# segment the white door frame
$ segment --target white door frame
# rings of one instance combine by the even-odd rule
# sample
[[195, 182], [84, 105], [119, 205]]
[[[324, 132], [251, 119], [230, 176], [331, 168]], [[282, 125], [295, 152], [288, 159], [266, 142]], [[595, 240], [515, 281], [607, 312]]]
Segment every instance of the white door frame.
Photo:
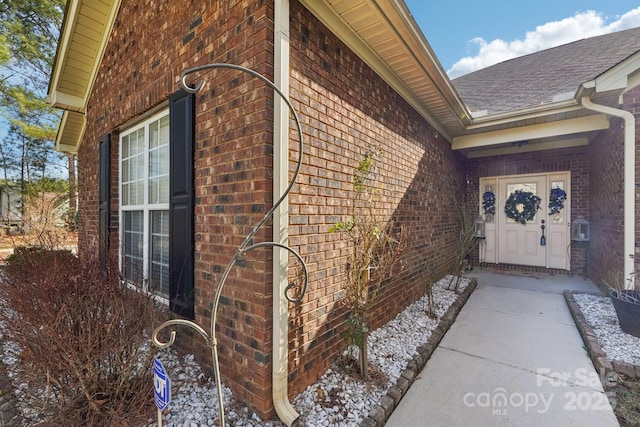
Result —
[[[546, 195], [539, 195], [542, 199], [541, 205], [546, 225], [545, 232], [546, 244], [545, 267], [570, 271], [571, 267], [570, 227], [571, 209], [571, 174], [570, 171], [549, 172], [530, 174], [496, 176], [479, 178], [479, 215], [485, 219], [485, 240], [481, 242], [479, 249], [480, 262], [500, 264], [500, 255], [499, 239], [501, 231], [501, 226], [497, 219], [499, 213], [503, 214], [504, 204], [506, 200], [498, 194], [498, 183], [502, 180], [517, 179], [546, 176]], [[567, 193], [567, 199], [564, 203], [564, 207], [558, 215], [551, 216], [547, 215], [550, 190], [556, 187], [562, 188]], [[496, 206], [496, 216], [485, 215], [482, 203], [485, 191], [491, 191], [495, 194]], [[541, 234], [538, 223], [537, 231]]]

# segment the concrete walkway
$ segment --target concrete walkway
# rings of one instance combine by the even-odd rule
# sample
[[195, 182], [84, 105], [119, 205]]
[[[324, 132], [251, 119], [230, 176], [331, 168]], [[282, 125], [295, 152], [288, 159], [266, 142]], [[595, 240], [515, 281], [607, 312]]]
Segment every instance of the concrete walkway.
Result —
[[477, 277], [478, 286], [416, 380], [386, 423], [387, 427], [424, 426], [553, 426], [607, 427], [619, 425], [607, 399], [562, 295], [563, 289], [597, 290], [591, 282], [580, 277], [548, 276], [542, 279], [475, 272], [471, 276]]

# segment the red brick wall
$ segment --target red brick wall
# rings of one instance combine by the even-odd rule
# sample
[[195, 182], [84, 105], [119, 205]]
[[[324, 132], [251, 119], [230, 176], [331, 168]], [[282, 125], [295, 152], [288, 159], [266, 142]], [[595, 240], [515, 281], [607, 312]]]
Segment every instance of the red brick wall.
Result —
[[[617, 118], [612, 118], [609, 130], [601, 132], [591, 145], [589, 151], [591, 175], [591, 230], [590, 273], [594, 281], [605, 290], [604, 280], [611, 284], [617, 280], [622, 282], [624, 271], [624, 157], [624, 121]], [[636, 116], [636, 127], [635, 131], [636, 147], [635, 159], [636, 167], [635, 183], [640, 182], [640, 87], [625, 93], [623, 108]], [[635, 185], [635, 227], [636, 231], [635, 242], [636, 257], [640, 256], [638, 240], [640, 225], [640, 188]], [[636, 260], [636, 279], [638, 276], [639, 262]]]
[[590, 176], [591, 189], [590, 194], [591, 210], [590, 214], [591, 226], [590, 255], [590, 273], [593, 280], [598, 286], [604, 286], [602, 280], [611, 281], [624, 270], [623, 258], [624, 220], [624, 172], [623, 168], [624, 160], [623, 131], [624, 124], [623, 120], [612, 118], [609, 130], [601, 132], [589, 147], [589, 154], [591, 177]]
[[[477, 182], [480, 177], [541, 173], [565, 171], [571, 171], [571, 216], [572, 220], [581, 215], [588, 219], [590, 206], [589, 191], [589, 166], [588, 145], [583, 147], [567, 148], [546, 151], [526, 152], [500, 156], [485, 157], [476, 159], [468, 159], [467, 164], [467, 169], [470, 181]], [[584, 274], [585, 258], [586, 254], [585, 247], [572, 244], [571, 253], [571, 261], [572, 271], [580, 274]]]
[[[117, 255], [118, 239], [118, 129], [167, 101], [169, 95], [178, 90], [180, 73], [186, 68], [213, 62], [225, 62], [244, 65], [268, 76], [272, 74], [273, 50], [273, 11], [270, 2], [257, 1], [199, 2], [188, 4], [167, 0], [154, 2], [123, 0], [89, 103], [87, 114], [88, 126], [79, 154], [80, 207], [82, 222], [83, 250], [89, 250], [96, 245], [97, 203], [98, 138], [105, 133], [113, 133], [112, 168], [112, 252]], [[196, 322], [209, 330], [210, 304], [221, 273], [236, 248], [271, 205], [272, 149], [272, 94], [256, 80], [235, 71], [215, 71], [192, 76], [193, 81], [206, 78], [207, 83], [197, 97], [195, 163], [196, 202], [195, 237]], [[235, 268], [226, 283], [218, 316], [218, 338], [222, 375], [238, 397], [263, 414], [271, 414], [271, 251], [253, 252]], [[187, 329], [178, 333], [184, 347], [195, 353], [200, 361], [211, 365], [211, 355], [199, 336], [192, 337]], [[256, 236], [256, 241], [270, 240], [271, 230], [267, 227]]]
[[[423, 284], [415, 277], [429, 265], [441, 276], [450, 269], [457, 229], [452, 219], [451, 184], [464, 181], [464, 158], [450, 149], [450, 144], [385, 83], [295, 0], [291, 3], [291, 96], [303, 122], [306, 141], [304, 167], [291, 197], [290, 242], [307, 259], [310, 275], [309, 291], [301, 305], [290, 309], [290, 393], [292, 397], [316, 379], [344, 348], [345, 312], [341, 302], [347, 247], [340, 235], [327, 230], [348, 213], [353, 171], [368, 149], [379, 147], [381, 151], [376, 172], [381, 184], [381, 212], [407, 228], [409, 239], [402, 264], [372, 316], [373, 328], [382, 325], [423, 292]], [[82, 234], [88, 237], [81, 250], [93, 250], [97, 238], [98, 138], [105, 133], [113, 133], [112, 168], [112, 252], [118, 253], [118, 130], [139, 119], [155, 107], [162, 107], [169, 95], [179, 89], [178, 75], [186, 68], [216, 61], [245, 65], [271, 78], [273, 57], [273, 12], [271, 2], [242, 1], [184, 4], [167, 0], [153, 3], [133, 0], [123, 0], [88, 106], [88, 126], [79, 155], [79, 176]], [[272, 94], [257, 81], [234, 71], [214, 71], [191, 77], [195, 80], [206, 78], [207, 84], [197, 96], [195, 164], [196, 200], [195, 236], [196, 322], [208, 329], [215, 284], [238, 245], [272, 204]], [[222, 376], [237, 396], [265, 417], [274, 416], [271, 399], [271, 250], [251, 252], [231, 273], [224, 289], [217, 325]], [[194, 353], [202, 363], [212, 362], [201, 338], [179, 330], [183, 346]], [[269, 226], [255, 237], [256, 242], [272, 239]]]
[[293, 0], [291, 14], [291, 97], [301, 116], [306, 142], [304, 163], [301, 174], [290, 198], [290, 242], [307, 260], [310, 278], [308, 293], [301, 306], [292, 310], [290, 321], [290, 389], [294, 396], [326, 370], [333, 358], [343, 351], [346, 311], [340, 300], [344, 292], [344, 272], [348, 250], [342, 235], [329, 232], [329, 228], [349, 214], [354, 169], [368, 150], [378, 147], [382, 153], [377, 160], [376, 177], [383, 191], [378, 206], [389, 217], [406, 227], [410, 238], [402, 258], [403, 270], [398, 270], [392, 283], [387, 284], [385, 296], [374, 309], [371, 319], [374, 328], [384, 324], [424, 292], [423, 285], [416, 277], [419, 271], [432, 264], [440, 277], [450, 268], [457, 230], [453, 222], [450, 183], [461, 183], [464, 178], [463, 157], [451, 151], [450, 143], [441, 136], [396, 93], [303, 7]]
[[[603, 277], [621, 258], [621, 221], [620, 144], [610, 144], [620, 139], [620, 125], [614, 119], [611, 132], [603, 132], [591, 146], [466, 161], [428, 123], [295, 0], [291, 1], [291, 97], [301, 117], [306, 139], [304, 166], [290, 199], [291, 244], [307, 259], [310, 276], [309, 290], [302, 304], [290, 309], [290, 394], [294, 396], [324, 372], [334, 357], [343, 350], [346, 312], [341, 303], [347, 247], [340, 235], [327, 230], [348, 213], [354, 168], [372, 146], [381, 148], [377, 174], [382, 189], [381, 212], [407, 228], [409, 239], [402, 264], [372, 316], [373, 327], [379, 327], [422, 293], [424, 285], [417, 278], [420, 271], [431, 265], [440, 277], [450, 268], [457, 231], [453, 211], [451, 183], [462, 184], [466, 173], [473, 182], [484, 176], [571, 170], [572, 174], [572, 217], [584, 215], [592, 220], [591, 273], [594, 278]], [[212, 62], [242, 64], [271, 77], [273, 65], [273, 9], [270, 1], [195, 2], [186, 7], [180, 2], [123, 0], [88, 106], [87, 129], [79, 154], [79, 178], [82, 250], [93, 250], [97, 244], [98, 138], [105, 133], [113, 133], [112, 170], [112, 252], [116, 253], [118, 234], [118, 130], [166, 102], [169, 95], [179, 89], [178, 77], [185, 68]], [[192, 77], [208, 79], [204, 89], [197, 97], [195, 174], [196, 180], [196, 321], [207, 330], [215, 284], [236, 247], [272, 204], [272, 94], [257, 81], [234, 71], [216, 71]], [[237, 396], [267, 418], [273, 415], [271, 399], [271, 250], [253, 252], [234, 269], [226, 285], [217, 324], [222, 374]], [[202, 362], [210, 363], [210, 355], [199, 338], [180, 331], [183, 342]], [[626, 95], [627, 105], [638, 113], [638, 90]], [[256, 241], [271, 240], [271, 230], [267, 227], [256, 236]], [[574, 249], [571, 263], [579, 263], [579, 255]]]
[[634, 114], [636, 123], [635, 136], [636, 145], [635, 146], [635, 163], [636, 167], [635, 174], [635, 258], [635, 279], [636, 287], [640, 290], [640, 184], [640, 98], [640, 88], [639, 86], [625, 94], [623, 108], [628, 111]]

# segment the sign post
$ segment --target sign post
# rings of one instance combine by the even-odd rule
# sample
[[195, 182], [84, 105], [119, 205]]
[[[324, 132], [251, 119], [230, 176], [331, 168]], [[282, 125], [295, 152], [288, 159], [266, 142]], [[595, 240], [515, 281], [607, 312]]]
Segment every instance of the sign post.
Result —
[[161, 361], [154, 357], [153, 360], [154, 386], [155, 403], [158, 409], [158, 427], [162, 427], [162, 412], [169, 404], [171, 400], [171, 388], [170, 386], [171, 382], [165, 369]]

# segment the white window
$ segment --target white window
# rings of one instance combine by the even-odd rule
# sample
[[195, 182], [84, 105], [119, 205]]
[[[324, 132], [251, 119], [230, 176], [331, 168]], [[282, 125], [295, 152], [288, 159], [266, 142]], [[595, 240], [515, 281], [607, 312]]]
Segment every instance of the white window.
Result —
[[169, 114], [166, 110], [121, 133], [120, 141], [120, 191], [121, 269], [127, 280], [165, 297], [169, 295]]

